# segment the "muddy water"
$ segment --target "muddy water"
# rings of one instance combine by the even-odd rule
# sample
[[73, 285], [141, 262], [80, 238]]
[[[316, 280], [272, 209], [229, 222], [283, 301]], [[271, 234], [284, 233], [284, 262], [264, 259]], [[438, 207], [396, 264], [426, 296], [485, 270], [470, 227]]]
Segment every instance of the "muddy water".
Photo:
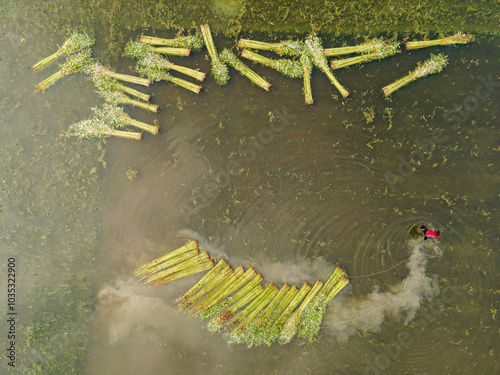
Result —
[[[273, 83], [271, 92], [265, 93], [232, 70], [230, 85], [220, 88], [208, 77], [199, 96], [163, 82], [142, 90], [153, 93], [152, 102], [160, 105], [161, 111], [154, 115], [132, 108], [126, 109], [132, 117], [148, 122], [158, 121], [162, 130], [157, 137], [145, 133], [141, 143], [117, 139], [81, 141], [60, 136], [70, 123], [88, 116], [90, 107], [100, 102], [87, 81], [77, 74], [49, 89], [45, 95], [33, 94], [33, 84], [40, 80], [26, 67], [49, 49], [57, 34], [44, 34], [40, 46], [24, 40], [22, 34], [8, 33], [1, 47], [11, 53], [1, 70], [3, 85], [2, 123], [6, 128], [2, 143], [3, 181], [2, 254], [19, 258], [22, 301], [18, 353], [21, 373], [156, 374], [301, 374], [498, 373], [498, 214], [498, 147], [496, 127], [498, 122], [497, 41], [480, 40], [469, 47], [433, 49], [449, 55], [450, 63], [443, 73], [411, 84], [385, 101], [378, 91], [428, 57], [430, 51], [405, 52], [389, 60], [337, 72], [338, 79], [352, 94], [344, 101], [319, 71], [313, 71], [314, 106], [303, 105], [302, 81], [285, 79], [261, 66], [251, 66]], [[198, 321], [177, 313], [171, 301], [198, 280], [199, 275], [151, 290], [130, 277], [135, 266], [180, 246], [188, 238], [196, 238], [215, 256], [225, 256], [232, 265], [254, 266], [270, 282], [299, 284], [325, 278], [337, 264], [347, 271], [352, 281], [331, 304], [316, 342], [310, 344], [297, 339], [284, 346], [248, 348], [242, 345], [227, 345], [222, 335], [211, 335]], [[416, 243], [418, 225], [440, 228], [443, 235], [438, 245]], [[210, 71], [204, 52], [187, 59], [172, 59], [177, 63]], [[133, 61], [121, 59], [115, 67], [126, 73]], [[418, 251], [427, 257], [408, 267], [411, 255]], [[218, 47], [233, 45], [233, 41], [217, 39]]]

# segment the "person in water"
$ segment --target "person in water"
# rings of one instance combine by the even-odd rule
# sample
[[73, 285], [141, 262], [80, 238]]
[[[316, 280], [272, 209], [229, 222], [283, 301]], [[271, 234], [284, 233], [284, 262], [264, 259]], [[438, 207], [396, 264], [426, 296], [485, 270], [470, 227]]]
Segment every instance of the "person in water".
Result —
[[424, 226], [421, 226], [420, 229], [423, 232], [424, 236], [424, 241], [425, 241], [429, 238], [439, 238], [440, 236], [440, 231], [432, 230], [430, 230]]

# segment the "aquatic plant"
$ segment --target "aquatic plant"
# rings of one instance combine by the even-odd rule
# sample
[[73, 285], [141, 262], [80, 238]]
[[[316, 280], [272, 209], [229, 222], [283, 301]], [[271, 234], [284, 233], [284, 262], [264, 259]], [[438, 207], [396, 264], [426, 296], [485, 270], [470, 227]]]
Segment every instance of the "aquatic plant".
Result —
[[69, 128], [68, 136], [75, 136], [81, 138], [102, 138], [106, 137], [113, 136], [129, 139], [139, 140], [143, 137], [141, 133], [134, 132], [122, 131], [117, 130], [108, 124], [101, 120], [96, 118], [90, 118], [71, 125]]
[[357, 64], [378, 60], [384, 59], [391, 56], [395, 55], [398, 51], [399, 47], [399, 43], [389, 43], [383, 42], [379, 47], [379, 48], [369, 53], [363, 53], [360, 55], [349, 58], [336, 60], [331, 60], [330, 64], [332, 69], [333, 70], [346, 67]]
[[185, 57], [190, 56], [191, 52], [191, 49], [189, 48], [166, 47], [152, 47], [153, 51], [160, 54], [178, 56]]
[[385, 42], [380, 38], [376, 38], [364, 43], [354, 46], [337, 47], [324, 49], [324, 55], [327, 57], [343, 55], [357, 53], [373, 53], [378, 51], [385, 46]]
[[294, 57], [299, 57], [304, 53], [304, 48], [301, 42], [292, 40], [288, 40], [276, 43], [268, 43], [259, 41], [244, 39], [243, 38], [238, 41], [238, 48], [254, 49], [261, 50], [266, 50], [274, 52], [282, 56], [284, 55]]
[[349, 92], [342, 86], [334, 76], [328, 65], [321, 42], [320, 38], [316, 36], [310, 36], [305, 39], [305, 44], [307, 52], [311, 58], [314, 65], [322, 71], [329, 79], [334, 86], [338, 89], [344, 99], [349, 96]]
[[159, 128], [158, 126], [149, 124], [133, 119], [124, 112], [122, 108], [112, 104], [107, 103], [99, 108], [96, 107], [92, 109], [96, 117], [106, 122], [112, 126], [116, 127], [133, 126], [140, 129], [148, 132], [155, 135], [158, 134]]
[[210, 28], [208, 24], [200, 26], [203, 38], [212, 62], [212, 75], [217, 83], [220, 85], [226, 85], [230, 78], [229, 71], [226, 64], [222, 62], [216, 50]]
[[95, 60], [93, 63], [85, 67], [84, 72], [94, 78], [92, 79], [97, 79], [107, 77], [112, 77], [120, 81], [128, 82], [137, 84], [145, 86], [150, 86], [151, 80], [140, 77], [125, 74], [117, 73], [104, 66]]
[[85, 49], [81, 51], [68, 57], [65, 63], [61, 66], [60, 70], [53, 74], [49, 77], [40, 83], [34, 86], [41, 92], [42, 92], [66, 75], [82, 71], [82, 70], [92, 62], [91, 52], [90, 49]]
[[416, 49], [429, 47], [434, 46], [439, 46], [459, 44], [464, 44], [471, 43], [474, 39], [473, 35], [460, 32], [456, 33], [456, 34], [446, 37], [433, 40], [421, 41], [417, 41], [407, 42], [405, 45], [406, 50]]
[[200, 36], [194, 35], [184, 36], [180, 36], [175, 38], [169, 39], [160, 38], [156, 37], [141, 35], [140, 42], [143, 43], [153, 45], [160, 45], [181, 48], [185, 48], [190, 49], [195, 52], [199, 51], [203, 48], [204, 44], [203, 40]]
[[221, 60], [240, 72], [241, 74], [245, 76], [251, 81], [258, 86], [262, 88], [268, 92], [271, 84], [263, 78], [248, 67], [242, 62], [228, 49], [224, 49], [220, 54]]
[[132, 41], [126, 44], [125, 51], [126, 56], [137, 58], [141, 65], [163, 69], [167, 71], [174, 70], [181, 73], [201, 81], [205, 79], [206, 75], [205, 73], [186, 67], [177, 65], [171, 62], [165, 57], [161, 56], [153, 50], [155, 49], [149, 45]]
[[418, 63], [418, 67], [405, 76], [390, 84], [382, 88], [382, 92], [385, 97], [389, 96], [395, 91], [408, 84], [420, 78], [422, 78], [430, 74], [435, 74], [441, 72], [448, 62], [447, 58], [444, 54], [432, 55], [431, 53], [431, 57], [423, 62]]
[[245, 49], [242, 51], [241, 56], [252, 61], [257, 62], [265, 66], [272, 68], [276, 70], [283, 75], [290, 78], [298, 78], [302, 77], [303, 72], [301, 62], [288, 59], [279, 59], [277, 60], [268, 58], [254, 52]]
[[86, 33], [74, 32], [63, 44], [56, 52], [33, 65], [32, 67], [35, 71], [39, 71], [61, 56], [73, 54], [83, 49], [88, 48], [94, 44], [95, 42], [94, 38]]

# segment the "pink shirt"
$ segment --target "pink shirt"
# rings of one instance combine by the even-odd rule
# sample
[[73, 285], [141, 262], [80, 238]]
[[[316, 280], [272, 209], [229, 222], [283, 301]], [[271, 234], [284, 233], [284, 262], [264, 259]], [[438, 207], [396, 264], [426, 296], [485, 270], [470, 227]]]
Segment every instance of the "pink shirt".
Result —
[[431, 230], [427, 230], [426, 235], [428, 237], [435, 238], [439, 238], [440, 236], [441, 235], [434, 232]]

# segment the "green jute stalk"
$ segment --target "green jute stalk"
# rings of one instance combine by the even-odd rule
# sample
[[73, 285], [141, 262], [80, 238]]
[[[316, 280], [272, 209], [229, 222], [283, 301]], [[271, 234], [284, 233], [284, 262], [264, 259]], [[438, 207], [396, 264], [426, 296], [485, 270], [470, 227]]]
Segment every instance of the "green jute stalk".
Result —
[[288, 319], [284, 325], [278, 339], [279, 343], [283, 345], [289, 343], [296, 334], [301, 316], [304, 310], [309, 304], [314, 297], [322, 286], [324, 284], [318, 280], [306, 297], [304, 299], [301, 304], [292, 314]]
[[139, 280], [143, 280], [156, 273], [160, 271], [166, 270], [171, 267], [177, 264], [187, 260], [199, 254], [199, 249], [193, 249], [195, 250], [188, 251], [172, 259], [172, 260], [160, 263], [155, 266], [150, 268], [144, 273], [139, 277]]
[[114, 78], [105, 76], [107, 77], [99, 78], [90, 77], [97, 88], [108, 91], [120, 91], [136, 97], [145, 101], [148, 102], [150, 98], [150, 95], [141, 92], [132, 88], [125, 86], [121, 84]]
[[[179, 264], [172, 267], [172, 269], [176, 269], [176, 273], [172, 273], [170, 272], [164, 277], [160, 277], [161, 271], [150, 278], [154, 279], [150, 281], [151, 285], [156, 286], [163, 285], [168, 283], [178, 278], [175, 274], [177, 273], [184, 272], [185, 275], [189, 275], [194, 274], [188, 272], [192, 269], [200, 269], [204, 270], [208, 269], [213, 268], [214, 265], [207, 251], [198, 255], [191, 260], [185, 261]], [[196, 271], [195, 274], [202, 271]]]
[[330, 48], [324, 49], [324, 55], [327, 57], [343, 55], [357, 53], [370, 53], [375, 52], [381, 48], [384, 44], [383, 39], [376, 38], [364, 43], [354, 46], [340, 47]]
[[265, 309], [262, 310], [250, 323], [247, 328], [247, 331], [245, 337], [245, 342], [249, 348], [250, 347], [260, 345], [264, 343], [265, 339], [265, 328], [268, 321], [271, 315], [286, 296], [291, 287], [287, 284], [284, 284], [278, 293]]
[[188, 299], [211, 280], [219, 275], [221, 271], [230, 267], [226, 260], [221, 259], [213, 269], [212, 269], [206, 274], [190, 289], [185, 293], [176, 298], [175, 303], [179, 304]]
[[265, 344], [269, 345], [276, 340], [279, 336], [282, 330], [283, 326], [295, 309], [309, 292], [312, 287], [308, 283], [304, 283], [304, 284], [299, 291], [291, 300], [288, 305], [284, 308], [277, 318], [273, 321], [273, 325], [269, 327], [268, 331], [268, 335]]
[[297, 336], [304, 338], [312, 342], [315, 338], [320, 329], [321, 323], [326, 312], [326, 307], [331, 300], [349, 281], [343, 276], [341, 276], [340, 280], [336, 281], [332, 287], [325, 291], [322, 289], [305, 309], [302, 313], [297, 331]]
[[326, 306], [345, 286], [349, 283], [349, 281], [346, 277], [342, 277], [341, 279], [336, 285], [330, 292], [326, 298], [324, 302]]
[[266, 286], [266, 287], [260, 294], [245, 307], [232, 316], [232, 317], [228, 324], [231, 330], [234, 327], [260, 303], [267, 295], [272, 289], [276, 289], [275, 285], [271, 283]]
[[68, 55], [76, 53], [85, 48], [91, 47], [95, 42], [94, 38], [87, 34], [83, 33], [74, 32], [63, 44], [56, 52], [38, 62], [34, 65], [32, 67], [35, 71], [39, 71], [58, 58], [64, 55]]
[[218, 85], [226, 85], [230, 78], [229, 72], [226, 64], [221, 61], [219, 56], [216, 50], [210, 28], [208, 24], [200, 26], [203, 38], [212, 62], [212, 69], [211, 73]]
[[238, 48], [243, 48], [263, 50], [271, 51], [276, 53], [282, 56], [285, 55], [295, 57], [300, 57], [303, 53], [304, 49], [302, 43], [298, 41], [288, 40], [277, 43], [270, 43], [252, 40], [244, 39], [243, 38], [238, 41]]
[[472, 42], [474, 39], [473, 35], [469, 34], [465, 34], [461, 32], [456, 33], [456, 34], [446, 37], [438, 39], [425, 41], [417, 41], [407, 42], [405, 45], [406, 50], [416, 49], [434, 46], [440, 46], [458, 44], [466, 44]]
[[198, 315], [207, 310], [210, 306], [210, 305], [218, 302], [223, 298], [220, 298], [221, 294], [228, 289], [237, 282], [239, 277], [243, 275], [244, 271], [242, 266], [239, 266], [235, 269], [233, 274], [231, 274], [218, 285], [208, 292], [197, 301], [190, 306], [188, 313], [190, 316], [194, 316]]
[[150, 67], [162, 69], [167, 71], [174, 70], [194, 78], [200, 81], [204, 81], [206, 74], [197, 70], [192, 69], [174, 64], [164, 57], [154, 51], [154, 48], [149, 45], [138, 42], [132, 42], [132, 41], [126, 44], [125, 51], [126, 56], [137, 58], [140, 65], [144, 65]]
[[113, 136], [129, 139], [140, 140], [143, 134], [134, 132], [119, 131], [106, 124], [100, 120], [95, 118], [91, 118], [71, 125], [69, 129], [68, 136], [75, 136], [81, 138], [102, 138], [106, 137]]
[[290, 303], [298, 294], [299, 290], [293, 284], [278, 305], [269, 315], [264, 321], [262, 326], [260, 329], [260, 334], [258, 339], [260, 344], [266, 344], [264, 345], [269, 346], [274, 342], [278, 336], [280, 331], [277, 328], [277, 323], [279, 318], [286, 308]]
[[133, 126], [140, 129], [148, 132], [155, 135], [158, 134], [158, 126], [152, 125], [133, 119], [125, 113], [123, 109], [115, 105], [107, 103], [100, 108], [93, 108], [95, 116], [105, 121], [114, 127]]
[[174, 273], [182, 270], [187, 269], [204, 262], [210, 259], [207, 252], [204, 252], [181, 262], [171, 266], [164, 270], [153, 274], [149, 276], [147, 276], [144, 282], [145, 284], [150, 283], [156, 280], [162, 279]]
[[121, 81], [137, 84], [145, 86], [150, 86], [151, 80], [140, 77], [125, 74], [117, 73], [113, 71], [96, 61], [92, 64], [91, 64], [85, 68], [84, 72], [92, 77], [100, 78], [107, 77], [111, 77]]
[[185, 48], [165, 47], [153, 47], [154, 52], [167, 55], [181, 56], [184, 57], [190, 56], [191, 52], [191, 48]]
[[203, 48], [204, 44], [203, 39], [197, 35], [181, 36], [172, 39], [168, 39], [156, 37], [141, 35], [140, 42], [151, 45], [160, 45], [173, 47], [184, 48], [190, 48], [193, 52], [199, 51]]
[[56, 82], [63, 77], [70, 74], [82, 71], [84, 68], [92, 62], [91, 53], [89, 49], [84, 49], [84, 50], [68, 57], [65, 63], [62, 65], [60, 70], [49, 77], [40, 83], [35, 86], [41, 93]]
[[320, 295], [324, 295], [326, 296], [337, 283], [341, 278], [343, 276], [345, 276], [345, 272], [339, 267], [336, 267], [334, 271], [330, 276], [319, 293]]
[[136, 66], [136, 71], [140, 74], [147, 77], [153, 81], [165, 80], [173, 83], [197, 94], [201, 91], [202, 87], [177, 77], [172, 76], [163, 69], [153, 66], [149, 66], [141, 64], [139, 60], [139, 62]]
[[226, 332], [226, 338], [229, 343], [241, 343], [244, 339], [248, 324], [260, 311], [271, 302], [278, 292], [277, 287], [273, 284], [269, 284], [262, 293], [249, 303], [247, 307], [234, 316], [229, 323], [229, 331]]
[[248, 67], [242, 62], [228, 49], [224, 49], [220, 55], [221, 60], [240, 72], [243, 75], [249, 79], [253, 83], [267, 91], [269, 91], [271, 84], [263, 78]]
[[306, 49], [314, 64], [318, 68], [328, 77], [331, 82], [338, 90], [341, 94], [343, 98], [349, 97], [349, 92], [342, 86], [334, 76], [328, 65], [327, 60], [324, 54], [323, 49], [321, 45], [321, 41], [318, 37], [314, 36], [309, 36], [305, 42]]
[[[258, 274], [253, 268], [250, 268], [244, 276], [229, 290], [225, 292], [227, 298], [222, 300], [211, 307], [201, 314], [201, 318], [204, 320], [212, 319], [220, 314], [232, 304], [244, 297], [254, 288], [259, 285], [263, 278], [262, 275]], [[233, 292], [237, 292], [230, 296]], [[252, 271], [249, 275], [246, 274]]]
[[113, 91], [99, 90], [99, 94], [104, 98], [106, 102], [117, 105], [120, 104], [132, 105], [153, 112], [158, 112], [159, 105], [152, 104], [139, 101], [131, 98], [121, 92], [117, 91]]
[[376, 60], [380, 60], [394, 55], [398, 52], [399, 44], [397, 43], [387, 44], [389, 43], [384, 43], [380, 50], [367, 54], [361, 54], [361, 55], [349, 58], [337, 60], [332, 60], [330, 63], [331, 67], [333, 70], [346, 67], [357, 64], [364, 63]]
[[221, 289], [215, 294], [213, 296], [210, 301], [206, 301], [203, 305], [203, 310], [198, 313], [204, 316], [203, 319], [206, 319], [207, 315], [203, 315], [204, 314], [215, 305], [217, 304], [248, 282], [258, 274], [253, 268], [249, 268], [243, 275], [238, 275], [233, 283], [231, 283], [225, 288]]
[[283, 75], [290, 78], [298, 78], [302, 77], [303, 73], [302, 66], [299, 61], [295, 61], [288, 59], [279, 59], [277, 60], [271, 59], [256, 53], [245, 49], [241, 52], [241, 57], [245, 58], [276, 70]]
[[407, 75], [396, 81], [382, 88], [382, 92], [385, 97], [390, 95], [397, 90], [406, 85], [420, 78], [422, 78], [430, 74], [435, 74], [441, 72], [443, 68], [447, 65], [448, 61], [446, 56], [442, 54], [434, 55], [431, 54], [431, 57], [427, 60], [418, 64], [418, 67]]
[[220, 313], [210, 320], [207, 324], [207, 329], [212, 332], [218, 332], [232, 317], [240, 308], [244, 306], [251, 301], [257, 296], [263, 292], [263, 288], [260, 284], [256, 285], [252, 283], [250, 283], [241, 289], [247, 292], [240, 298], [235, 298], [230, 300], [228, 306], [223, 309]]
[[170, 275], [163, 279], [155, 281], [151, 286], [156, 286], [163, 285], [181, 278], [189, 276], [205, 271], [214, 267], [213, 260], [210, 260], [188, 269], [185, 269], [174, 274]]
[[192, 240], [184, 245], [168, 253], [152, 261], [144, 264], [137, 268], [134, 272], [134, 276], [140, 276], [149, 269], [156, 266], [161, 263], [168, 261], [180, 255], [193, 250], [198, 250], [198, 244], [196, 240]]
[[208, 293], [215, 287], [235, 273], [229, 266], [227, 268], [223, 269], [220, 273], [201, 288], [197, 292], [191, 296], [189, 300], [185, 300], [181, 306], [179, 307], [181, 310], [185, 310], [207, 293]]
[[309, 55], [304, 53], [300, 58], [301, 63], [303, 71], [303, 91], [306, 105], [312, 105], [314, 101], [313, 100], [311, 84], [311, 77], [313, 65]]

